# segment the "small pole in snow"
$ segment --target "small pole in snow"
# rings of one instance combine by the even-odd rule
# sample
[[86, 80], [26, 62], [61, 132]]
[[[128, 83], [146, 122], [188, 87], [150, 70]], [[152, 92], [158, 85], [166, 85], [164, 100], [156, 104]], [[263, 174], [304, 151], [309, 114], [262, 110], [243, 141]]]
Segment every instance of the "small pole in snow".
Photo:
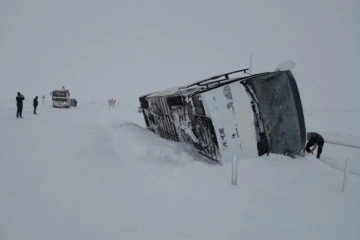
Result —
[[43, 105], [44, 108], [44, 103], [45, 95], [42, 95]]
[[249, 73], [252, 74], [252, 53], [250, 56], [250, 60]]
[[344, 174], [343, 183], [342, 192], [344, 192], [347, 184], [349, 169], [349, 161], [347, 158], [345, 162]]
[[235, 155], [233, 156], [232, 167], [232, 185], [237, 185], [237, 167], [238, 163], [237, 156]]

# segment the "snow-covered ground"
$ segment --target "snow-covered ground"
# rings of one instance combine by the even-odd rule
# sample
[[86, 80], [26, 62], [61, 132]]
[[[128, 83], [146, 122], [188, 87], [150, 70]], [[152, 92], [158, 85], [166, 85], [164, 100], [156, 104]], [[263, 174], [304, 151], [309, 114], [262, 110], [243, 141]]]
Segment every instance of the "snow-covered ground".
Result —
[[[360, 148], [360, 110], [328, 109], [305, 109], [306, 126], [308, 131], [315, 131], [321, 133], [325, 140], [334, 143], [358, 147]], [[348, 148], [344, 148], [340, 146], [332, 144], [325, 144], [324, 149], [324, 156], [322, 161], [335, 168], [340, 169], [344, 169], [346, 159], [351, 160], [351, 171], [356, 174], [360, 175], [360, 149]]]
[[[325, 144], [321, 162], [312, 155], [295, 159], [279, 155], [273, 155], [240, 161], [238, 171], [238, 186], [231, 185], [231, 164], [218, 165], [208, 163], [190, 149], [182, 144], [164, 140], [144, 128], [142, 116], [135, 107], [121, 106], [109, 111], [106, 105], [97, 104], [79, 104], [77, 108], [55, 109], [49, 106], [39, 106], [38, 115], [33, 115], [30, 101], [25, 102], [23, 119], [16, 119], [16, 105], [12, 102], [0, 102], [0, 239], [4, 240], [111, 239], [197, 239], [327, 239], [360, 239], [360, 149]], [[307, 128], [321, 133], [325, 138], [360, 146], [360, 111], [322, 110], [310, 109], [305, 111]], [[343, 177], [342, 169], [346, 158], [351, 160], [351, 172], [345, 192], [341, 192]]]

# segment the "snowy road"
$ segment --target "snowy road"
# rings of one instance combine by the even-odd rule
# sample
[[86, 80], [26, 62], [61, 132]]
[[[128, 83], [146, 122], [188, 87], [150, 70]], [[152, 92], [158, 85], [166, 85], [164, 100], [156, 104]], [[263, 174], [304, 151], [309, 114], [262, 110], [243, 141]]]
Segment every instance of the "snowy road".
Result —
[[[350, 163], [350, 172], [359, 176], [360, 176], [360, 149], [349, 147], [338, 145], [327, 143], [326, 144], [326, 153], [324, 153], [324, 155], [321, 159], [324, 163], [336, 169], [340, 170], [344, 170], [345, 166], [345, 162], [347, 158], [348, 159]], [[325, 147], [324, 150], [325, 152]]]
[[[343, 172], [332, 168], [310, 155], [304, 158], [293, 159], [283, 156], [275, 155], [239, 161], [238, 186], [231, 186], [231, 164], [212, 165], [200, 160], [198, 156], [182, 145], [161, 139], [142, 127], [142, 116], [126, 106], [111, 111], [100, 105], [81, 105], [77, 108], [66, 109], [40, 108], [39, 115], [32, 115], [30, 106], [24, 109], [24, 119], [16, 119], [14, 105], [3, 103], [0, 108], [0, 228], [0, 240], [45, 239], [191, 239], [358, 239], [360, 235], [360, 177], [351, 173], [346, 193], [341, 192]], [[354, 159], [359, 159], [360, 152], [351, 152], [342, 148], [330, 148], [325, 145], [323, 158], [325, 162], [338, 164], [349, 155]]]

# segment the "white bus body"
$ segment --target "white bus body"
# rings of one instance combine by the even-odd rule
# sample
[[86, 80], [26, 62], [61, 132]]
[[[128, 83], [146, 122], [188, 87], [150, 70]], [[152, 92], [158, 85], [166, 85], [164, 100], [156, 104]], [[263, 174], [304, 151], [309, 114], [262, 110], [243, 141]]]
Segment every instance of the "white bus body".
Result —
[[234, 155], [239, 159], [250, 158], [272, 153], [294, 156], [303, 149], [306, 141], [306, 132], [301, 100], [295, 80], [290, 71], [279, 71], [263, 73], [234, 78], [228, 78], [231, 74], [243, 71], [245, 74], [247, 69], [241, 70], [212, 77], [184, 87], [170, 89], [142, 96], [139, 100], [147, 127], [163, 138], [188, 143], [196, 148], [198, 152], [216, 161], [231, 161]]

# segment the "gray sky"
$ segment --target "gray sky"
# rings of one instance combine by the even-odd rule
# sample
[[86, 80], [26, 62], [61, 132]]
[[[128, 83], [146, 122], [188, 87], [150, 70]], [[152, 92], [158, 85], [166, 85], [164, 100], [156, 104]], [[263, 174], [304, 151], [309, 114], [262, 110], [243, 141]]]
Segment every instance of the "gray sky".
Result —
[[359, 75], [360, 61], [360, 0], [326, 1], [312, 0], [292, 1], [284, 0], [216, 1], [212, 0], [174, 1], [154, 0], [150, 1], [90, 0], [31, 0], [0, 0], [0, 99], [14, 98], [19, 90], [30, 100], [36, 95], [46, 94], [48, 98], [51, 90], [64, 86], [70, 89], [72, 96], [81, 101], [105, 101], [110, 97], [117, 98], [121, 103], [138, 106], [138, 96], [154, 91], [185, 84], [217, 74], [242, 68], [249, 66], [249, 55], [253, 53], [253, 72], [273, 71], [280, 62], [290, 59], [297, 63], [293, 72], [298, 83], [303, 103], [305, 108], [341, 108], [360, 110], [360, 79]]

